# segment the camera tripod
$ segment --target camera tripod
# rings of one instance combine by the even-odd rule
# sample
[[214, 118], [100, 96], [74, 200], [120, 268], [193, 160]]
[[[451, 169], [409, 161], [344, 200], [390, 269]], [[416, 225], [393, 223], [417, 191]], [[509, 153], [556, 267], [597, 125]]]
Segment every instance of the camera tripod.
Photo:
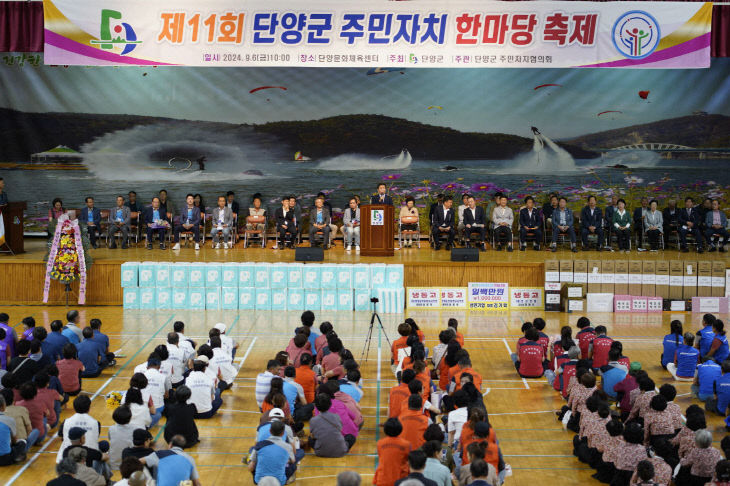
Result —
[[388, 344], [389, 350], [391, 346], [390, 341], [384, 329], [380, 318], [376, 310], [376, 304], [380, 301], [376, 298], [371, 298], [371, 302], [373, 306], [373, 310], [372, 313], [368, 332], [361, 356], [361, 361], [365, 362], [368, 360], [369, 352], [375, 322], [376, 318], [379, 326], [380, 330], [385, 337]]

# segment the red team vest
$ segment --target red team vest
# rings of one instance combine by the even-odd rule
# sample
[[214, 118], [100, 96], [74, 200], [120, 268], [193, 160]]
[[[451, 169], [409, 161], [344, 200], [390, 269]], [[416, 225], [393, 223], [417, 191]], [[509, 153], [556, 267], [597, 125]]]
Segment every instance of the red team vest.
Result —
[[590, 343], [594, 340], [596, 336], [594, 331], [592, 327], [586, 327], [578, 332], [576, 336], [581, 353], [581, 359], [587, 359], [588, 357]]
[[595, 338], [592, 342], [593, 348], [593, 368], [600, 368], [608, 364], [608, 354], [614, 339], [604, 336], [600, 336]]
[[544, 353], [544, 359], [548, 359], [549, 340], [550, 342], [550, 337], [540, 331], [539, 336], [540, 336], [537, 342], [543, 347]]
[[[555, 362], [555, 370], [560, 369], [561, 365], [571, 360], [566, 353], [559, 356], [556, 355]], [[553, 388], [557, 391], [561, 391], [561, 384], [560, 380], [557, 376], [553, 382]]]
[[519, 355], [520, 366], [518, 371], [521, 376], [534, 378], [542, 376], [544, 371], [543, 367], [544, 353], [544, 349], [540, 344], [533, 341], [528, 341], [520, 347], [518, 355]]
[[563, 367], [562, 377], [561, 392], [563, 397], [567, 399], [568, 397], [567, 388], [571, 378], [576, 375], [577, 369], [577, 362], [575, 363], [566, 363]]

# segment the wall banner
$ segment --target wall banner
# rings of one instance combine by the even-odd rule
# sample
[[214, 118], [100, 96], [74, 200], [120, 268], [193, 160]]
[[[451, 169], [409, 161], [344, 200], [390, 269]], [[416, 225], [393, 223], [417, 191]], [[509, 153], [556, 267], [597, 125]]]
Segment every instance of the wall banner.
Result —
[[467, 287], [446, 288], [434, 287], [409, 287], [406, 291], [406, 300], [408, 309], [467, 309]]
[[507, 283], [490, 283], [469, 282], [468, 291], [468, 305], [470, 310], [497, 311], [508, 310], [510, 303], [509, 287]]
[[712, 3], [678, 2], [485, 2], [478, 0], [399, 2], [380, 0], [345, 2], [338, 0], [313, 0], [296, 6], [285, 0], [119, 0], [44, 0], [45, 30], [45, 63], [57, 65], [145, 65], [358, 67], [372, 68], [372, 74], [418, 67], [494, 67], [557, 68], [576, 67], [649, 68], [707, 68], [710, 64], [710, 42]]

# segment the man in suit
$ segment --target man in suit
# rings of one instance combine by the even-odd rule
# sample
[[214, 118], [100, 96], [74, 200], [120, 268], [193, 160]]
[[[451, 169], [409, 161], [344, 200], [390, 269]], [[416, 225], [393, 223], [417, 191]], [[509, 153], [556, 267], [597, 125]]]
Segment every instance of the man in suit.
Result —
[[693, 200], [690, 196], [685, 199], [685, 208], [679, 211], [678, 220], [678, 230], [680, 242], [680, 248], [683, 253], [687, 253], [688, 251], [686, 240], [687, 233], [693, 235], [696, 241], [698, 253], [703, 253], [703, 237], [700, 228], [700, 211], [693, 207]]
[[602, 251], [603, 241], [603, 217], [601, 209], [596, 206], [597, 201], [595, 196], [591, 195], [588, 199], [588, 205], [583, 208], [581, 212], [581, 230], [583, 251], [588, 251], [588, 237], [591, 233], [597, 236], [596, 248], [598, 252]]
[[142, 205], [137, 202], [137, 193], [134, 191], [129, 191], [128, 196], [128, 201], [124, 205], [129, 208], [131, 212], [139, 212], [143, 211]]
[[567, 234], [570, 239], [572, 252], [577, 252], [576, 243], [576, 235], [573, 226], [574, 220], [572, 212], [567, 206], [567, 199], [561, 196], [559, 199], [558, 209], [552, 212], [553, 228], [553, 232], [551, 248], [552, 253], [557, 251], [557, 241], [559, 234]]
[[302, 219], [301, 206], [298, 204], [297, 199], [294, 195], [289, 195], [289, 208], [293, 213], [293, 219], [296, 229], [297, 235], [301, 235], [302, 225]]
[[641, 207], [635, 209], [633, 214], [634, 230], [637, 240], [637, 249], [640, 245], [643, 235], [643, 222], [645, 214], [649, 211], [649, 201], [647, 197], [643, 197], [641, 200]]
[[233, 214], [239, 215], [239, 209], [240, 211], [239, 203], [235, 199], [235, 193], [232, 191], [228, 191], [226, 195], [226, 206], [230, 209]]
[[443, 204], [434, 209], [432, 224], [432, 234], [434, 242], [434, 249], [439, 251], [441, 246], [440, 239], [441, 235], [448, 235], [446, 250], [451, 250], [455, 234], [455, 215], [452, 207], [453, 201], [450, 196], [445, 196], [443, 200]]
[[[329, 211], [330, 218], [334, 213], [331, 203], [327, 201], [326, 196], [324, 192], [319, 192], [317, 195], [318, 198], [322, 198], [323, 202], [323, 207]], [[334, 240], [337, 234], [338, 229], [336, 225], [330, 219], [329, 227], [330, 231], [329, 232], [330, 237], [329, 244], [334, 247]]]
[[143, 219], [146, 224], [147, 249], [151, 251], [152, 247], [153, 232], [158, 232], [160, 245], [160, 249], [165, 249], [165, 243], [164, 245], [166, 231], [171, 225], [169, 216], [163, 209], [158, 197], [153, 197], [150, 207], [145, 208], [143, 215]]
[[431, 204], [429, 208], [429, 220], [432, 224], [433, 222], [433, 217], [435, 212], [437, 208], [443, 204], [444, 196], [443, 194], [437, 194], [436, 199], [436, 201]]
[[227, 205], [227, 200], [225, 196], [219, 196], [217, 202], [218, 206], [212, 210], [211, 236], [213, 240], [213, 244], [216, 249], [220, 248], [219, 236], [219, 232], [222, 233], [223, 239], [223, 248], [226, 249], [233, 244], [233, 236], [232, 232], [233, 224], [233, 213]]
[[183, 207], [179, 215], [179, 223], [174, 226], [174, 243], [173, 250], [179, 250], [180, 246], [179, 241], [181, 232], [186, 231], [184, 232], [192, 231], [195, 243], [195, 250], [199, 250], [200, 230], [200, 225], [201, 217], [200, 208], [194, 205], [194, 197], [191, 193], [186, 196], [186, 206]]
[[525, 199], [525, 207], [520, 210], [519, 218], [520, 234], [520, 251], [525, 251], [526, 247], [526, 239], [527, 233], [533, 233], [534, 235], [533, 249], [540, 250], [540, 243], [543, 237], [542, 230], [542, 215], [540, 211], [534, 207], [534, 200], [532, 196], [527, 196]]
[[705, 235], [709, 245], [709, 251], [713, 253], [716, 249], [712, 239], [713, 235], [719, 235], [718, 247], [720, 252], [726, 252], [724, 247], [728, 242], [728, 233], [726, 229], [727, 223], [727, 218], [723, 211], [720, 210], [719, 206], [719, 202], [717, 199], [713, 199], [711, 203], [711, 210], [706, 213], [705, 220], [706, 231]]
[[494, 236], [497, 245], [496, 250], [501, 252], [503, 240], [507, 242], [507, 252], [513, 252], [512, 234], [512, 227], [514, 220], [514, 215], [512, 210], [507, 205], [507, 198], [503, 194], [498, 201], [499, 205], [492, 211], [492, 217]]
[[370, 204], [382, 204], [393, 205], [393, 201], [391, 197], [387, 193], [387, 188], [385, 183], [382, 182], [377, 185], [377, 194], [371, 197]]
[[109, 247], [111, 249], [116, 249], [116, 242], [114, 236], [117, 232], [121, 232], [122, 236], [122, 249], [128, 248], [128, 235], [130, 226], [131, 212], [129, 207], [125, 206], [123, 196], [119, 195], [116, 199], [117, 206], [109, 211], [109, 225], [108, 231]]
[[162, 188], [158, 194], [160, 202], [160, 206], [165, 213], [169, 213], [173, 215], [175, 214], [175, 208], [173, 202], [168, 198], [168, 194], [166, 190]]
[[291, 247], [289, 248], [294, 248], [294, 238], [297, 233], [297, 227], [295, 221], [295, 215], [294, 211], [290, 209], [290, 196], [283, 196], [281, 202], [281, 207], [276, 209], [274, 215], [276, 224], [276, 228], [282, 248]]
[[610, 247], [613, 227], [613, 215], [617, 208], [618, 199], [618, 195], [615, 194], [611, 196], [611, 203], [605, 208], [604, 215], [604, 221], [607, 231], [607, 241], [608, 247]]
[[476, 202], [473, 196], [469, 196], [467, 200], [467, 206], [464, 210], [463, 214], [464, 230], [466, 238], [466, 247], [469, 248], [471, 235], [475, 233], [479, 235], [479, 248], [482, 252], [486, 250], [486, 245], [485, 241], [486, 235], [486, 220], [484, 208], [476, 205]]
[[81, 214], [79, 218], [79, 221], [86, 224], [87, 230], [91, 245], [95, 248], [99, 247], [97, 240], [99, 235], [101, 220], [101, 213], [99, 209], [94, 207], [94, 197], [86, 197], [86, 207], [81, 210]]
[[676, 202], [673, 198], [667, 201], [667, 207], [663, 211], [663, 235], [665, 244], [665, 248], [668, 243], [668, 236], [673, 232], [678, 230], [678, 221], [679, 211], [676, 207]]
[[329, 249], [331, 215], [329, 210], [324, 205], [324, 197], [317, 197], [315, 201], [315, 206], [310, 213], [310, 225], [309, 236], [310, 246], [314, 246], [315, 242], [315, 234], [320, 231], [323, 233], [323, 244], [325, 249]]

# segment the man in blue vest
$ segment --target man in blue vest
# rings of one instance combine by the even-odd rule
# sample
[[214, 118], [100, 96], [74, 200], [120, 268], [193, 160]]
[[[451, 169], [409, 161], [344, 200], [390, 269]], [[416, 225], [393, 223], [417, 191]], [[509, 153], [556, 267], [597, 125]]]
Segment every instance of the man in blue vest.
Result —
[[254, 482], [259, 483], [261, 479], [267, 476], [271, 476], [276, 478], [281, 485], [286, 484], [288, 478], [292, 476], [296, 470], [296, 461], [294, 452], [292, 446], [286, 442], [283, 437], [285, 428], [283, 422], [276, 421], [271, 423], [270, 432], [270, 436], [265, 440], [258, 442], [251, 453], [248, 468], [254, 475]]
[[714, 383], [714, 397], [710, 397], [706, 402], [706, 408], [708, 411], [712, 411], [725, 417], [728, 406], [730, 403], [730, 361], [725, 361], [721, 364], [722, 372], [722, 376], [716, 379]]
[[707, 361], [697, 366], [697, 373], [694, 382], [691, 387], [692, 393], [695, 397], [704, 402], [709, 398], [713, 396], [715, 380], [719, 378], [722, 374], [721, 366], [713, 360], [707, 360]]
[[705, 357], [710, 350], [715, 334], [713, 327], [714, 322], [716, 319], [714, 315], [708, 313], [703, 316], [703, 328], [696, 333], [698, 337], [697, 345], [701, 355]]
[[171, 438], [168, 450], [159, 450], [141, 459], [141, 462], [149, 468], [156, 468], [156, 480], [158, 486], [177, 486], [184, 481], [192, 481], [193, 486], [201, 486], [197, 469], [193, 458], [183, 451], [186, 441], [184, 437], [180, 435], [176, 435]]
[[680, 344], [676, 349], [674, 361], [667, 364], [667, 369], [677, 381], [693, 381], [694, 379], [697, 366], [700, 361], [700, 352], [693, 347], [695, 336], [688, 332], [684, 334], [684, 344]]

